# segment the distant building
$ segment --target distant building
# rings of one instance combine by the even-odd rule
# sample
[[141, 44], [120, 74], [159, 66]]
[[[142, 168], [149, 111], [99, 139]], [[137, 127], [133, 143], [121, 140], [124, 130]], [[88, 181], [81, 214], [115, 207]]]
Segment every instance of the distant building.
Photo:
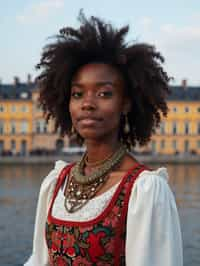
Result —
[[32, 144], [32, 148], [33, 150], [42, 149], [46, 149], [50, 151], [59, 151], [61, 150], [68, 145], [69, 140], [68, 137], [62, 138], [60, 138], [58, 133], [54, 133], [54, 125], [53, 121], [49, 121], [48, 125], [44, 119], [42, 110], [38, 107], [38, 96], [39, 96], [38, 92], [38, 88], [34, 88], [36, 89], [32, 92], [32, 102], [34, 111], [33, 112], [32, 121], [33, 125]]
[[22, 154], [26, 154], [28, 150], [32, 149], [32, 105], [31, 92], [34, 87], [34, 84], [30, 84], [20, 83], [20, 80], [16, 77], [13, 84], [0, 84], [0, 155], [4, 151], [8, 151], [14, 154], [18, 152]]
[[168, 96], [167, 100], [168, 102], [168, 106], [170, 110], [166, 118], [164, 117], [160, 126], [157, 130], [156, 134], [152, 136], [152, 141], [145, 147], [142, 149], [145, 151], [150, 151], [156, 154], [175, 154], [179, 153], [190, 154], [200, 154], [200, 87], [196, 87], [188, 86], [186, 80], [183, 80], [181, 86], [172, 86], [171, 88], [172, 94]]
[[[53, 121], [50, 121], [47, 126], [42, 112], [38, 106], [38, 89], [35, 83], [31, 82], [31, 78], [29, 75], [26, 83], [21, 83], [19, 78], [15, 77], [13, 84], [0, 84], [0, 154], [6, 153], [17, 154], [27, 154], [34, 151], [42, 149], [48, 151], [59, 150], [69, 145], [69, 141], [68, 137], [60, 138], [58, 133], [53, 132], [54, 128]], [[194, 87], [188, 86], [186, 80], [179, 86], [171, 86], [172, 94], [167, 97], [169, 112], [167, 118], [163, 118], [162, 123], [146, 147], [136, 147], [135, 151], [159, 154], [192, 153], [200, 154], [200, 87]]]
[[37, 105], [37, 88], [35, 83], [32, 83], [29, 75], [26, 83], [21, 83], [18, 77], [14, 77], [14, 84], [0, 84], [0, 154], [17, 154], [24, 155], [34, 151], [42, 150], [53, 151], [61, 149], [68, 144], [68, 138], [62, 139], [59, 138], [58, 134], [53, 133], [53, 123], [51, 122], [47, 125], [41, 111]]

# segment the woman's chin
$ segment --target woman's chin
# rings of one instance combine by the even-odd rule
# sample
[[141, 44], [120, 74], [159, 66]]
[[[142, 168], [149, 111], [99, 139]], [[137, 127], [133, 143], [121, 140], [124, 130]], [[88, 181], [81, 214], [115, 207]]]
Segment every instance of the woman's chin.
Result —
[[78, 133], [80, 134], [80, 136], [85, 140], [83, 141], [92, 140], [97, 140], [103, 138], [103, 134], [99, 134], [101, 133], [94, 130], [88, 130], [90, 129], [86, 130], [86, 129]]

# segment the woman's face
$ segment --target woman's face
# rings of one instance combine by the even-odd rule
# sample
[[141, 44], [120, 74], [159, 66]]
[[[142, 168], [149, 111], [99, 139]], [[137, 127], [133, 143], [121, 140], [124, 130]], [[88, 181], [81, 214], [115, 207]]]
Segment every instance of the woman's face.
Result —
[[124, 84], [122, 76], [117, 69], [109, 65], [101, 63], [92, 63], [83, 66], [77, 71], [73, 77], [71, 84], [71, 94], [69, 108], [73, 125], [76, 130], [81, 135], [83, 139], [101, 140], [108, 137], [116, 137], [118, 134], [121, 112], [126, 111], [127, 105], [124, 95]]

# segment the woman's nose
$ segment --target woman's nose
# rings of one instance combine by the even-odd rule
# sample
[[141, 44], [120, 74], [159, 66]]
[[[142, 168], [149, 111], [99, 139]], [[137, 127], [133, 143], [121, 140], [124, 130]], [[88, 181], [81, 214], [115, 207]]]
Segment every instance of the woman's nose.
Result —
[[85, 96], [83, 99], [82, 106], [82, 110], [95, 110], [96, 108], [96, 103], [94, 97], [95, 96], [89, 95]]

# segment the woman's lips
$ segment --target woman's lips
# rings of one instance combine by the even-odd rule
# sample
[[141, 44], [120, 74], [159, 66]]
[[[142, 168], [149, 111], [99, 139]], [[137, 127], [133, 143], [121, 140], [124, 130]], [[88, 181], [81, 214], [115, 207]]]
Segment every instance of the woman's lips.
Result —
[[84, 118], [79, 119], [79, 123], [82, 125], [91, 126], [89, 125], [94, 125], [102, 121], [101, 120], [101, 119], [92, 118], [86, 117]]

